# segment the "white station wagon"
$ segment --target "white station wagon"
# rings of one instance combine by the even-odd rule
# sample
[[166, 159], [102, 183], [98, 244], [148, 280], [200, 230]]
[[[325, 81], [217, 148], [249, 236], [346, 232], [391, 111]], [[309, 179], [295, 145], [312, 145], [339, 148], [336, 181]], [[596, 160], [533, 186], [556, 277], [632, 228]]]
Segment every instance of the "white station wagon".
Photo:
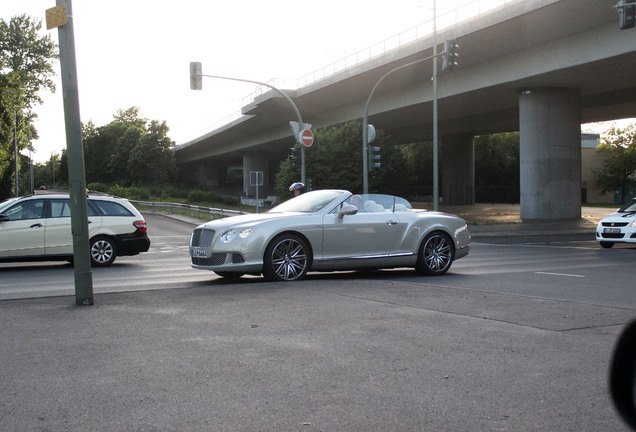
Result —
[[[33, 261], [73, 260], [73, 241], [71, 231], [69, 193], [50, 193], [11, 198], [0, 203], [0, 262]], [[88, 221], [91, 262], [93, 266], [110, 266], [117, 256], [129, 256], [148, 251], [150, 244], [145, 220], [136, 208], [125, 199], [101, 194], [90, 194], [87, 199]]]

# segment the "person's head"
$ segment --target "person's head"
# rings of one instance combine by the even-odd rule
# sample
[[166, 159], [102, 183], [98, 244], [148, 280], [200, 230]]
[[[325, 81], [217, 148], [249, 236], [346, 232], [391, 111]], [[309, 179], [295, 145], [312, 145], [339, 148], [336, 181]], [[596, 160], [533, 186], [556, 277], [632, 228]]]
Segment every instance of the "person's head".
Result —
[[294, 182], [289, 188], [290, 191], [293, 192], [294, 196], [297, 196], [301, 194], [304, 187], [304, 184], [300, 182]]

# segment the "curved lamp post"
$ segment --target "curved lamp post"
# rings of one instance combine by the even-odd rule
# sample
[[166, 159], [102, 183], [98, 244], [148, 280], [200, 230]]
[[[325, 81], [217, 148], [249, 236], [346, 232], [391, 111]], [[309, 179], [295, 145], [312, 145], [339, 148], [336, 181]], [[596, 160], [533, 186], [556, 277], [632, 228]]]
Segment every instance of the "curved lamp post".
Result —
[[366, 102], [363, 118], [362, 133], [363, 173], [363, 193], [368, 195], [368, 120], [368, 111], [371, 100], [379, 86], [385, 78], [394, 72], [424, 61], [430, 60], [438, 56], [435, 52], [434, 55], [411, 62], [398, 67], [384, 74], [377, 82], [373, 88]]
[[[302, 131], [304, 126], [300, 112], [295, 104], [287, 94], [274, 86], [266, 83], [257, 81], [237, 78], [212, 75], [203, 74], [201, 64], [200, 62], [190, 62], [190, 69], [191, 89], [196, 90], [201, 90], [202, 88], [200, 77], [204, 77], [228, 80], [250, 83], [265, 86], [272, 89], [286, 99], [296, 114], [299, 125], [299, 130]], [[305, 184], [305, 163], [304, 146], [301, 145], [301, 182]], [[299, 137], [295, 137], [297, 141]]]

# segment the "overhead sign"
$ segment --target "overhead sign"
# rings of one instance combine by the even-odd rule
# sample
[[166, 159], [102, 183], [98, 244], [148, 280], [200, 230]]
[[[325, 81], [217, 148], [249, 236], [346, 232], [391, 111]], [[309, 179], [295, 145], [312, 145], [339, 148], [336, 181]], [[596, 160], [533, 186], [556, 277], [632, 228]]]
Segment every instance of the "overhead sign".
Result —
[[308, 129], [304, 129], [299, 135], [299, 139], [300, 143], [306, 147], [310, 147], [313, 143], [314, 139], [314, 136], [312, 131]]

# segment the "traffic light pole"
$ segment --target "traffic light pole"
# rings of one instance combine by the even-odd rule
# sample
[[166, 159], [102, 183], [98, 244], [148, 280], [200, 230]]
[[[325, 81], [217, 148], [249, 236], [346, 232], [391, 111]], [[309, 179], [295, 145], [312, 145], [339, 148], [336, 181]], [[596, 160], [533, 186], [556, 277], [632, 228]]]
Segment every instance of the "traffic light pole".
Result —
[[[433, 61], [433, 75], [432, 79], [433, 83], [433, 210], [437, 212], [439, 201], [439, 164], [438, 125], [438, 102], [437, 79], [437, 61]], [[433, 52], [433, 56], [437, 56], [437, 28], [436, 23], [437, 19], [436, 6], [436, 0], [434, 0], [433, 12], [434, 16], [433, 23], [433, 33], [434, 37]]]
[[411, 62], [398, 67], [384, 74], [377, 82], [373, 88], [366, 102], [363, 116], [362, 135], [362, 145], [363, 167], [363, 193], [368, 195], [368, 175], [369, 171], [368, 156], [368, 113], [371, 100], [379, 86], [385, 78], [394, 72], [411, 66], [415, 64], [430, 60], [435, 58], [438, 56], [436, 52], [436, 48], [435, 46], [433, 55], [428, 57]]
[[[300, 112], [295, 104], [289, 96], [285, 93], [272, 85], [262, 82], [251, 80], [228, 77], [211, 75], [194, 72], [191, 65], [191, 76], [193, 73], [197, 76], [220, 79], [236, 81], [250, 83], [264, 86], [270, 88], [287, 100], [292, 107], [297, 117], [300, 131], [304, 130], [304, 126]], [[301, 143], [301, 182], [305, 184], [305, 162], [304, 147]], [[298, 137], [294, 138], [298, 141]], [[194, 89], [200, 89], [199, 87]]]

